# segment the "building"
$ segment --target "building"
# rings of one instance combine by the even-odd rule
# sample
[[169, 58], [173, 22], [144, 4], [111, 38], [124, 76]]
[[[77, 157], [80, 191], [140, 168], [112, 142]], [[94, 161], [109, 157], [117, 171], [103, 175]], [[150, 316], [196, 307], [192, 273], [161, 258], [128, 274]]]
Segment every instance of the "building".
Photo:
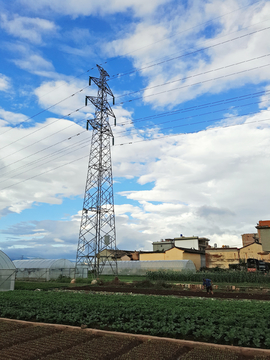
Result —
[[159, 242], [154, 242], [152, 243], [153, 247], [153, 251], [160, 251], [167, 250], [173, 247], [174, 247], [174, 239], [164, 239], [166, 240], [157, 241]]
[[255, 242], [260, 242], [259, 239], [259, 237], [257, 233], [246, 233], [248, 234], [244, 234], [240, 235], [242, 236], [242, 242], [243, 246], [246, 246]]
[[106, 259], [113, 260], [122, 261], [139, 260], [139, 252], [135, 250], [136, 251], [120, 250], [113, 250], [105, 249], [101, 251], [98, 256], [101, 261], [105, 261]]
[[205, 255], [206, 267], [211, 268], [219, 267], [220, 268], [225, 269], [229, 268], [229, 264], [238, 264], [239, 262], [239, 249], [236, 247], [231, 247], [233, 248], [223, 246], [225, 247], [217, 248], [209, 248], [205, 250]]
[[197, 236], [187, 237], [181, 236], [178, 238], [174, 238], [175, 244], [175, 246], [180, 247], [187, 248], [191, 248], [197, 250], [203, 251], [203, 253], [208, 246], [208, 243], [210, 240], [206, 238], [201, 238]]
[[239, 249], [239, 259], [246, 262], [246, 261], [248, 258], [252, 258], [265, 261], [266, 262], [270, 262], [270, 253], [263, 250], [263, 247], [261, 243], [254, 242], [254, 243], [246, 245]]
[[203, 251], [206, 249], [210, 240], [206, 238], [201, 238], [197, 236], [187, 237], [180, 235], [182, 236], [172, 239], [168, 239], [162, 240], [159, 242], [153, 242], [153, 251], [161, 251], [170, 249], [174, 247], [175, 246], [180, 248], [193, 249]]
[[233, 247], [211, 248], [206, 249], [205, 253], [206, 263], [206, 267], [212, 268], [217, 267], [225, 269], [228, 269], [230, 264], [239, 264], [239, 262], [246, 262], [248, 258], [252, 258], [265, 261], [266, 262], [270, 262], [270, 253], [263, 250], [262, 244], [256, 241], [240, 248]]
[[205, 255], [203, 251], [191, 249], [184, 248], [180, 248], [175, 246], [172, 248], [167, 250], [148, 252], [140, 252], [139, 256], [139, 260], [142, 261], [151, 261], [178, 260], [191, 260], [194, 264], [196, 268], [196, 270], [200, 270], [200, 268], [205, 266]]
[[270, 220], [266, 220], [264, 221], [260, 220], [256, 227], [257, 228], [259, 240], [262, 245], [263, 251], [270, 251]]

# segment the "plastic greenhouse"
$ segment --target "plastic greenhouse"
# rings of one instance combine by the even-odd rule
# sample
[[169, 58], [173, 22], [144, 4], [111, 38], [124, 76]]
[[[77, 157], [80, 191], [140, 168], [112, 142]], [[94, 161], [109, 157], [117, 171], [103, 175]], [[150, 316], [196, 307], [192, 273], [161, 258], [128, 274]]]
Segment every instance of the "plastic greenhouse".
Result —
[[16, 269], [13, 263], [5, 253], [0, 250], [0, 291], [5, 291], [14, 290], [15, 275]]
[[[31, 280], [48, 281], [52, 279], [56, 279], [62, 276], [73, 278], [75, 277], [75, 263], [70, 261], [66, 259], [35, 259], [31, 260], [14, 260], [13, 262], [16, 268], [16, 278], [22, 280]], [[88, 274], [88, 270], [87, 267], [80, 266], [77, 270], [76, 278], [77, 277], [87, 278]]]
[[[145, 275], [147, 271], [169, 270], [174, 271], [189, 271], [196, 272], [196, 268], [194, 264], [191, 260], [158, 260], [154, 261], [117, 261], [118, 271], [118, 275]], [[102, 274], [107, 275], [113, 274], [112, 270], [110, 266], [106, 265], [103, 270]]]

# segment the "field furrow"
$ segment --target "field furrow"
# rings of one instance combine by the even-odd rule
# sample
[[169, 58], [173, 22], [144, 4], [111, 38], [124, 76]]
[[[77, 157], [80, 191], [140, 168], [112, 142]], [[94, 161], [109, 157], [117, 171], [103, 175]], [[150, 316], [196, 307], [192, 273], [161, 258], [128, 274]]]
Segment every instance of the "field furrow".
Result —
[[[77, 345], [95, 338], [96, 337], [88, 332], [85, 332], [81, 330], [65, 331], [59, 331], [55, 332], [53, 327], [46, 327], [51, 329], [51, 335], [37, 338], [33, 340], [22, 342], [4, 349], [0, 351], [0, 359], [8, 359], [13, 360], [17, 359], [24, 360], [38, 359], [53, 353], [57, 353], [71, 348]], [[33, 330], [37, 328], [36, 326], [33, 326]]]
[[114, 336], [103, 336], [95, 338], [91, 341], [61, 352], [62, 353], [54, 354], [41, 359], [48, 360], [108, 360], [112, 360], [129, 351], [141, 343], [141, 342], [132, 338], [122, 338]]
[[187, 353], [190, 349], [183, 347], [178, 344], [174, 343], [169, 343], [161, 341], [155, 340], [151, 340], [146, 342], [145, 342], [134, 348], [129, 352], [118, 357], [114, 360], [136, 360], [140, 359], [147, 360], [152, 360], [156, 359], [161, 360], [173, 360], [177, 359], [181, 355]]
[[[27, 342], [30, 340], [32, 340], [45, 337], [45, 336], [50, 335], [59, 331], [61, 331], [54, 327], [46, 326], [27, 326], [29, 327], [24, 326], [24, 327], [12, 331], [8, 331], [4, 333], [1, 333], [0, 342], [0, 349], [2, 349], [10, 347], [14, 345], [22, 343]], [[12, 323], [11, 327], [15, 326]]]
[[25, 328], [30, 326], [30, 325], [26, 323], [22, 324], [24, 323], [11, 322], [2, 320], [0, 322], [0, 335], [2, 338], [2, 333], [4, 333], [21, 329]]

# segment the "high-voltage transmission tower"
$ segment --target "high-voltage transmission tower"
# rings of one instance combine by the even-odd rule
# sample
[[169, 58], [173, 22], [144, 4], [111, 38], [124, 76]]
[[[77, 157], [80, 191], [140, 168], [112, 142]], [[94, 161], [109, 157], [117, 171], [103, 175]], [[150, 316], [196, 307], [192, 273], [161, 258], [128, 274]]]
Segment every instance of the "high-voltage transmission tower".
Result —
[[93, 81], [98, 87], [98, 92], [97, 97], [91, 96], [86, 96], [85, 101], [85, 106], [90, 101], [95, 107], [95, 118], [87, 121], [86, 128], [92, 127], [92, 135], [88, 169], [84, 199], [78, 244], [76, 262], [76, 268], [79, 269], [80, 265], [87, 265], [96, 278], [101, 274], [105, 265], [111, 267], [114, 274], [117, 274], [117, 261], [111, 257], [110, 250], [117, 250], [116, 245], [115, 217], [114, 208], [113, 183], [110, 140], [114, 141], [113, 135], [109, 121], [109, 117], [114, 118], [114, 125], [116, 125], [116, 118], [107, 100], [107, 95], [111, 96], [114, 104], [114, 97], [112, 92], [107, 83], [108, 73], [101, 66], [97, 65], [100, 74], [99, 78], [93, 77], [89, 77], [89, 86]]

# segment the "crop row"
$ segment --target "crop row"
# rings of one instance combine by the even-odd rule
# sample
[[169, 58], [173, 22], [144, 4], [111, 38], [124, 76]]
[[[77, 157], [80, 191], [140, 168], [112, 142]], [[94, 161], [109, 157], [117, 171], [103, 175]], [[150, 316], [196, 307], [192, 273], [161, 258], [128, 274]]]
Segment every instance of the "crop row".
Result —
[[265, 284], [270, 283], [270, 276], [259, 273], [251, 273], [244, 271], [237, 271], [215, 272], [205, 272], [195, 273], [188, 271], [167, 271], [162, 270], [158, 271], [147, 271], [147, 277], [149, 280], [178, 281], [176, 282], [187, 281], [202, 282], [203, 278], [209, 278], [215, 283], [250, 283]]
[[89, 327], [132, 333], [153, 335], [234, 345], [270, 348], [270, 328], [268, 320], [270, 316], [270, 302], [214, 300], [210, 299], [191, 299], [171, 297], [133, 295], [121, 295], [85, 294], [62, 292], [23, 292], [9, 292], [0, 294], [0, 316], [26, 320], [30, 318], [39, 321], [79, 326], [83, 323]]

